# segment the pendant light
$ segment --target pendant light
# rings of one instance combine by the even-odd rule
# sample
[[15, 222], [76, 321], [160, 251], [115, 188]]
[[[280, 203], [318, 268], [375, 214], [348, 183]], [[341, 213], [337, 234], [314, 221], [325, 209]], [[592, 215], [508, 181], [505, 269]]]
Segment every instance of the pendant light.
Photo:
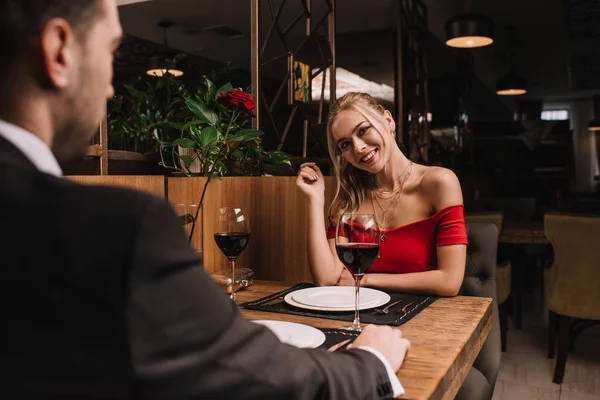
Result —
[[158, 23], [159, 27], [163, 28], [164, 32], [164, 40], [163, 42], [164, 46], [163, 50], [149, 58], [149, 67], [146, 73], [151, 76], [161, 77], [168, 73], [176, 77], [181, 76], [185, 73], [181, 69], [176, 68], [170, 60], [171, 55], [168, 50], [167, 31], [174, 24], [169, 21], [162, 21]]
[[460, 48], [473, 48], [482, 47], [490, 45], [494, 42], [493, 36], [494, 26], [493, 20], [488, 16], [481, 14], [460, 14], [447, 21], [446, 26], [446, 44], [451, 47]]
[[588, 130], [596, 132], [600, 131], [600, 95], [595, 95], [593, 98], [593, 104], [594, 110], [593, 108], [594, 113], [593, 115], [594, 119], [588, 123]]
[[469, 13], [470, 7], [470, 0], [467, 1], [466, 13], [458, 15], [448, 20], [445, 25], [446, 35], [446, 44], [451, 47], [460, 48], [474, 48], [487, 46], [493, 43], [494, 23], [493, 19], [486, 15], [474, 13]]
[[526, 80], [520, 76], [513, 72], [512, 53], [512, 44], [513, 40], [511, 32], [512, 32], [514, 28], [509, 26], [506, 29], [508, 33], [508, 48], [509, 68], [509, 72], [496, 81], [497, 95], [509, 96], [522, 95], [527, 93], [526, 84]]
[[591, 121], [590, 121], [588, 125], [588, 130], [591, 131], [600, 131], [600, 119], [595, 119]]
[[527, 93], [526, 84], [525, 79], [511, 71], [509, 73], [503, 76], [497, 80], [496, 84], [497, 94], [506, 96], [513, 95], [522, 95]]

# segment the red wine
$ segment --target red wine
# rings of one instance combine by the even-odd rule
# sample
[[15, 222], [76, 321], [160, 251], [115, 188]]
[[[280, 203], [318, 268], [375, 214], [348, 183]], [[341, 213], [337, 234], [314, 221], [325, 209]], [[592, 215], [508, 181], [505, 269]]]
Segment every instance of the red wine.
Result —
[[237, 258], [244, 249], [248, 243], [250, 235], [250, 233], [232, 232], [227, 232], [223, 233], [215, 233], [214, 236], [217, 245], [227, 258], [233, 259]]
[[339, 258], [352, 274], [359, 275], [366, 273], [373, 263], [379, 252], [379, 244], [367, 243], [345, 243], [336, 245], [336, 251]]

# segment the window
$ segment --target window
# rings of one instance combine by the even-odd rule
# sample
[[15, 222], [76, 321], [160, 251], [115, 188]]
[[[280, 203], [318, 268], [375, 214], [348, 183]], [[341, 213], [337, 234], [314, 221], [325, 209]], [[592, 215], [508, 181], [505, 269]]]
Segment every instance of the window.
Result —
[[546, 110], [541, 112], [541, 120], [553, 121], [562, 120], [568, 120], [569, 118], [569, 114], [568, 110]]

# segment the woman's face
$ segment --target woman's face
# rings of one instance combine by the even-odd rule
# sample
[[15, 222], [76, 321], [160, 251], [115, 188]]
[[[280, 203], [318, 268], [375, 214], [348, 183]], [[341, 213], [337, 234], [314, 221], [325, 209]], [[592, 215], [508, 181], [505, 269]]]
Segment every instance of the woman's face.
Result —
[[[383, 169], [391, 154], [392, 147], [391, 135], [386, 132], [379, 133], [375, 127], [358, 111], [353, 109], [348, 109], [339, 113], [332, 125], [332, 134], [335, 145], [341, 153], [345, 160], [357, 168], [373, 173], [377, 173]], [[390, 114], [386, 111], [385, 115], [382, 118], [382, 127], [392, 131], [394, 122]]]

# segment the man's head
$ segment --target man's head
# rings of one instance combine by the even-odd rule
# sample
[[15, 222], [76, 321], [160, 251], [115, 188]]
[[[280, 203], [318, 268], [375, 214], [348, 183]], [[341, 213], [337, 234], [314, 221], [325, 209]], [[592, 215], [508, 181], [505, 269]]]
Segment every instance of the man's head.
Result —
[[81, 155], [104, 115], [107, 101], [112, 95], [113, 54], [118, 47], [122, 35], [115, 0], [0, 0], [0, 53], [6, 61], [0, 64], [0, 119], [4, 119], [31, 131], [49, 144], [60, 162]]

